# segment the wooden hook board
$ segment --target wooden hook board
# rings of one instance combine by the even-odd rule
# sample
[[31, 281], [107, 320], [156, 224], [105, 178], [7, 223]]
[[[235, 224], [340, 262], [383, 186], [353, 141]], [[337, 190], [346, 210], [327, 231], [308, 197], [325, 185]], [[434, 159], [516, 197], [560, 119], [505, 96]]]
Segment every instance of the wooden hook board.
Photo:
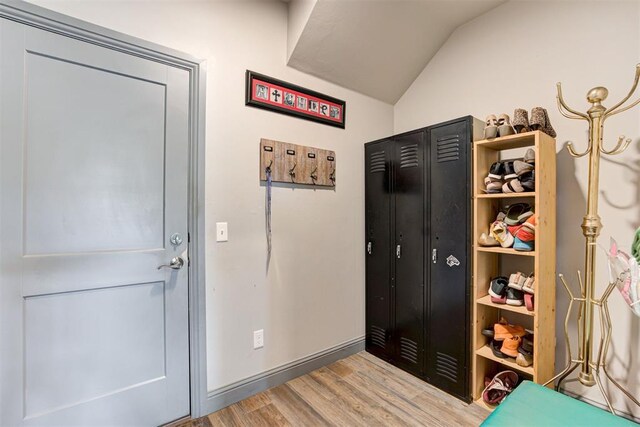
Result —
[[272, 182], [280, 182], [335, 187], [336, 160], [334, 151], [292, 144], [266, 139], [261, 139], [260, 146], [260, 179], [266, 182], [266, 169], [270, 167]]

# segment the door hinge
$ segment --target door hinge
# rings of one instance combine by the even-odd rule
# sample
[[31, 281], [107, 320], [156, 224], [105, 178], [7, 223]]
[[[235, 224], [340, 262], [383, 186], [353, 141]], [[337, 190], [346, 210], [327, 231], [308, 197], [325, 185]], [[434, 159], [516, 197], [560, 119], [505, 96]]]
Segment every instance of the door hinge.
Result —
[[398, 244], [396, 247], [396, 255], [399, 260], [401, 257], [401, 245]]
[[190, 233], [187, 233], [187, 239], [189, 243], [191, 242]]
[[435, 265], [437, 262], [437, 249], [433, 249], [432, 252], [432, 261]]
[[367, 252], [370, 256], [372, 253], [372, 243], [370, 240], [367, 244]]

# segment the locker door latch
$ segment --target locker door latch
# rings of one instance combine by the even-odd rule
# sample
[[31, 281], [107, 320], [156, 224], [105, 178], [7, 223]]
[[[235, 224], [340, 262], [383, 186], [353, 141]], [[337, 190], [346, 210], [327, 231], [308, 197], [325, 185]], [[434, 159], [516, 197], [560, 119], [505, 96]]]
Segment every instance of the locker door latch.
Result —
[[372, 243], [370, 240], [367, 244], [367, 252], [370, 256], [372, 253]]
[[396, 247], [396, 255], [399, 260], [401, 257], [401, 245], [398, 244]]
[[437, 262], [437, 249], [433, 249], [432, 252], [432, 261], [435, 265]]

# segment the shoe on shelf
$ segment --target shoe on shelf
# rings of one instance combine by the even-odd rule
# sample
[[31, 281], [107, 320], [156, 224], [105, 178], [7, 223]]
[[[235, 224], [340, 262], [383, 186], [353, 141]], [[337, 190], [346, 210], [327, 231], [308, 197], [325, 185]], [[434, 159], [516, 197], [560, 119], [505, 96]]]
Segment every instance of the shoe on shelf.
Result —
[[534, 170], [534, 165], [532, 164], [527, 163], [524, 161], [519, 160], [515, 160], [514, 163], [514, 170], [518, 177], [519, 177], [525, 174]]
[[525, 293], [534, 294], [535, 292], [535, 277], [532, 273], [525, 281], [523, 285], [522, 289]]
[[532, 334], [528, 334], [523, 337], [522, 338], [521, 346], [518, 348], [518, 352], [526, 356], [532, 356], [533, 354], [533, 336]]
[[486, 189], [487, 193], [491, 194], [496, 193], [501, 193], [502, 191], [503, 180], [496, 180], [492, 179], [489, 177], [485, 177], [484, 182]]
[[508, 225], [518, 225], [523, 223], [529, 218], [534, 215], [530, 205], [526, 203], [517, 203], [505, 207], [506, 211], [506, 215], [504, 221]]
[[522, 226], [514, 235], [514, 249], [520, 251], [533, 251], [535, 246], [535, 229], [537, 220], [536, 215], [532, 215], [532, 216], [528, 218]]
[[533, 357], [531, 356], [525, 355], [521, 353], [518, 353], [516, 357], [516, 362], [519, 366], [526, 367], [531, 366], [533, 363]]
[[508, 279], [503, 276], [498, 276], [491, 280], [489, 288], [489, 294], [491, 297], [500, 298], [505, 297], [508, 285]]
[[508, 181], [507, 181], [503, 184], [501, 189], [503, 193], [521, 193], [526, 191], [526, 190], [518, 179], [513, 179]]
[[539, 130], [547, 134], [553, 138], [556, 138], [556, 133], [551, 124], [549, 118], [547, 110], [541, 107], [535, 107], [531, 110], [530, 119], [530, 125], [533, 130]]
[[484, 402], [490, 405], [499, 405], [509, 393], [511, 393], [518, 383], [519, 379], [518, 375], [514, 371], [508, 370], [507, 371], [503, 371], [495, 375], [493, 379], [488, 383], [482, 393], [482, 395]]
[[517, 178], [518, 176], [515, 171], [514, 166], [514, 161], [505, 161], [504, 164], [504, 180], [507, 181], [512, 180]]
[[477, 242], [481, 245], [479, 246], [491, 247], [500, 246], [500, 243], [494, 238], [490, 235], [486, 233], [482, 233]]
[[522, 338], [518, 336], [513, 336], [504, 340], [500, 349], [502, 353], [510, 357], [516, 358], [518, 354], [518, 349], [520, 346]]
[[525, 293], [524, 295], [524, 299], [525, 307], [526, 307], [528, 311], [533, 312], [534, 310], [534, 295], [529, 293]]
[[529, 148], [526, 152], [523, 158], [523, 161], [526, 163], [531, 164], [535, 164], [535, 150], [531, 148]]
[[495, 356], [502, 359], [506, 357], [507, 357], [501, 350], [502, 343], [500, 341], [492, 340], [489, 345], [492, 352]]
[[494, 340], [502, 341], [511, 337], [514, 336], [522, 337], [526, 335], [526, 331], [525, 328], [519, 325], [512, 325], [508, 324], [504, 318], [501, 318], [500, 322], [494, 324]]
[[508, 288], [506, 298], [506, 303], [507, 305], [516, 306], [522, 306], [524, 303], [524, 294], [523, 292], [516, 289], [510, 288]]
[[523, 109], [515, 109], [514, 111], [512, 124], [515, 129], [516, 133], [520, 133], [529, 132], [530, 130], [527, 110]]
[[527, 278], [528, 277], [523, 274], [524, 273], [519, 272], [512, 274], [511, 274], [509, 278], [509, 280], [508, 287], [514, 289], [521, 291], [525, 282]]
[[488, 177], [493, 180], [502, 180], [504, 175], [504, 164], [501, 162], [496, 162], [492, 164], [490, 168]]
[[514, 240], [513, 236], [508, 232], [507, 226], [504, 222], [500, 221], [495, 221], [490, 228], [490, 233], [500, 244], [504, 248], [508, 248], [513, 246]]
[[511, 125], [509, 116], [506, 114], [500, 114], [497, 119], [498, 129], [498, 133], [500, 137], [503, 137], [509, 135], [515, 134], [515, 131]]
[[525, 191], [535, 191], [535, 171], [531, 171], [526, 173], [519, 177], [520, 182]]
[[487, 116], [485, 123], [484, 134], [485, 139], [492, 139], [497, 137], [498, 133], [497, 119], [495, 115], [491, 115]]
[[494, 331], [493, 328], [483, 328], [481, 332], [482, 335], [488, 338], [493, 339], [494, 335]]

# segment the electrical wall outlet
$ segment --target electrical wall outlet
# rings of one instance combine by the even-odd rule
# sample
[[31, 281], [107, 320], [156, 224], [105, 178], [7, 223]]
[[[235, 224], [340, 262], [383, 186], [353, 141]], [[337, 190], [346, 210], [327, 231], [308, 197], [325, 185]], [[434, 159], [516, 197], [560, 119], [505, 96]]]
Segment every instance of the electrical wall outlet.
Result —
[[264, 331], [265, 330], [261, 329], [253, 332], [253, 347], [254, 349], [258, 349], [264, 347]]

